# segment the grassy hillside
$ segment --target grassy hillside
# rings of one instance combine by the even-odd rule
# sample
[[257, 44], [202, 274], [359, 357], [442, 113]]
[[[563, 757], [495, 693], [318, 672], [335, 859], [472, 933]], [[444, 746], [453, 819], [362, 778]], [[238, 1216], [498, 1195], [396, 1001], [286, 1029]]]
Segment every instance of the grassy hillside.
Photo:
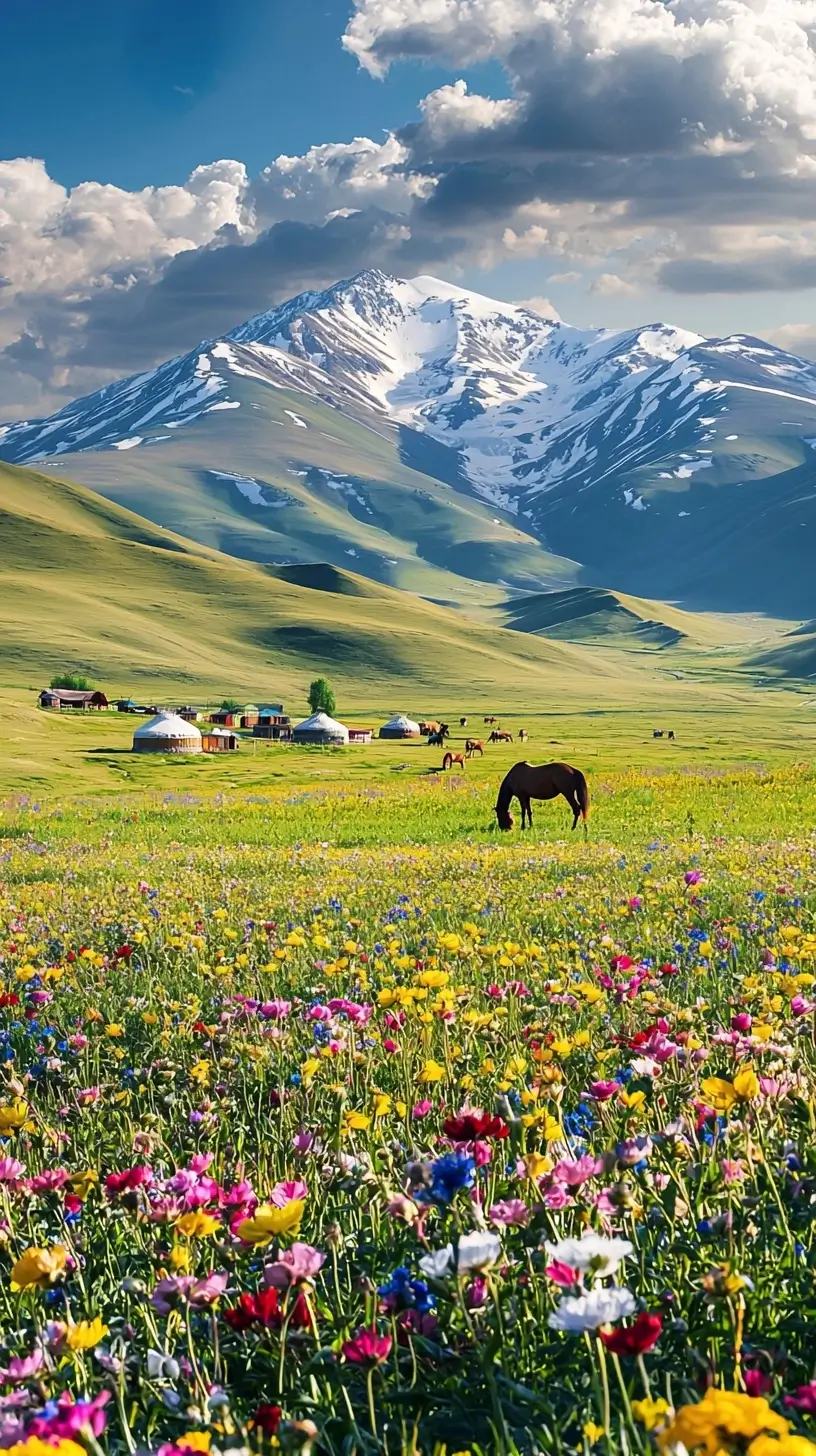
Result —
[[235, 557], [271, 564], [325, 561], [441, 602], [472, 604], [502, 600], [508, 586], [529, 591], [568, 584], [578, 579], [577, 563], [551, 555], [510, 516], [405, 463], [395, 432], [378, 430], [294, 391], [271, 387], [258, 380], [230, 375], [230, 393], [240, 407], [212, 412], [170, 434], [144, 427], [144, 443], [133, 449], [97, 451], [65, 457], [44, 469], [53, 469], [169, 529]]
[[0, 680], [39, 687], [58, 668], [77, 667], [115, 688], [183, 697], [193, 692], [219, 694], [230, 688], [261, 696], [295, 692], [302, 699], [305, 684], [316, 671], [329, 671], [344, 692], [398, 703], [430, 696], [443, 682], [448, 689], [475, 688], [521, 702], [530, 689], [549, 694], [562, 678], [590, 674], [610, 691], [618, 671], [612, 664], [585, 661], [578, 648], [530, 639], [466, 620], [461, 614], [327, 566], [277, 570], [231, 559], [158, 528], [83, 488], [30, 471], [0, 465], [0, 532], [5, 546], [0, 566], [4, 629], [0, 643]]
[[775, 631], [777, 624], [756, 617], [691, 613], [669, 605], [602, 588], [579, 587], [570, 590], [545, 593], [516, 598], [493, 609], [493, 619], [516, 631], [532, 633], [566, 641], [615, 647], [628, 651], [675, 648], [734, 646], [766, 638]]

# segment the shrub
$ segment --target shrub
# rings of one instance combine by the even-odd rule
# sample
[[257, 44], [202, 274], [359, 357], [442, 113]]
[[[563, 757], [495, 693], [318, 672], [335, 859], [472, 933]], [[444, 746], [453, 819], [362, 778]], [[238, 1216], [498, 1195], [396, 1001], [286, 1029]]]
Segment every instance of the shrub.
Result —
[[78, 691], [95, 691], [95, 685], [85, 676], [77, 673], [65, 672], [53, 676], [50, 682], [51, 689], [62, 689]]

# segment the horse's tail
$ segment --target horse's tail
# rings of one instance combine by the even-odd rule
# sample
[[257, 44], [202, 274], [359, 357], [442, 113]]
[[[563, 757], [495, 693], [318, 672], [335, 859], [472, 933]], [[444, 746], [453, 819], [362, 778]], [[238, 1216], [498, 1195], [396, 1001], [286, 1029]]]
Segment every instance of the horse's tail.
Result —
[[580, 808], [582, 820], [587, 821], [589, 814], [589, 791], [586, 779], [581, 770], [575, 769], [574, 771], [576, 779], [576, 798]]

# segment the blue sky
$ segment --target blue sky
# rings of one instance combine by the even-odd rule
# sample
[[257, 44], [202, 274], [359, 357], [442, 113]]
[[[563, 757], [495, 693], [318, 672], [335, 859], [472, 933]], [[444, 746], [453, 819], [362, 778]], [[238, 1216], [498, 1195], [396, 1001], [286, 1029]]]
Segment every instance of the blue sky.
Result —
[[45, 411], [102, 382], [157, 362], [306, 287], [323, 286], [369, 265], [405, 275], [429, 271], [503, 299], [536, 302], [580, 326], [630, 327], [662, 318], [703, 334], [756, 333], [816, 358], [816, 55], [799, 0], [683, 0], [682, 7], [616, 0], [262, 0], [5, 0], [0, 74], [0, 418]]
[[[201, 163], [225, 157], [241, 159], [254, 174], [280, 153], [300, 153], [317, 142], [350, 140], [356, 135], [379, 136], [415, 118], [418, 100], [452, 76], [451, 68], [410, 64], [395, 69], [384, 84], [367, 73], [339, 44], [351, 9], [337, 0], [307, 0], [292, 4], [272, 0], [72, 0], [8, 0], [3, 19], [3, 84], [0, 88], [0, 141], [3, 155], [44, 157], [50, 175], [68, 187], [92, 179], [130, 189], [181, 182]], [[468, 67], [462, 74], [494, 95], [507, 95], [507, 83], [499, 65]]]

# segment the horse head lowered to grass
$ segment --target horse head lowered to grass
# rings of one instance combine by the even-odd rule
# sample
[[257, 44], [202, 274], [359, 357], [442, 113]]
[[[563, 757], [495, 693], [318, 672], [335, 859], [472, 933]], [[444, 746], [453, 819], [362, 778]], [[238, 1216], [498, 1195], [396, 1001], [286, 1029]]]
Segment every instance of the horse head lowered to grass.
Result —
[[573, 830], [581, 817], [586, 822], [589, 811], [589, 793], [586, 779], [581, 771], [565, 763], [557, 762], [536, 766], [526, 762], [518, 762], [510, 769], [500, 786], [495, 809], [499, 828], [505, 831], [512, 829], [515, 821], [509, 805], [515, 796], [521, 805], [521, 827], [532, 826], [531, 799], [548, 800], [561, 795], [566, 799], [574, 814]]

